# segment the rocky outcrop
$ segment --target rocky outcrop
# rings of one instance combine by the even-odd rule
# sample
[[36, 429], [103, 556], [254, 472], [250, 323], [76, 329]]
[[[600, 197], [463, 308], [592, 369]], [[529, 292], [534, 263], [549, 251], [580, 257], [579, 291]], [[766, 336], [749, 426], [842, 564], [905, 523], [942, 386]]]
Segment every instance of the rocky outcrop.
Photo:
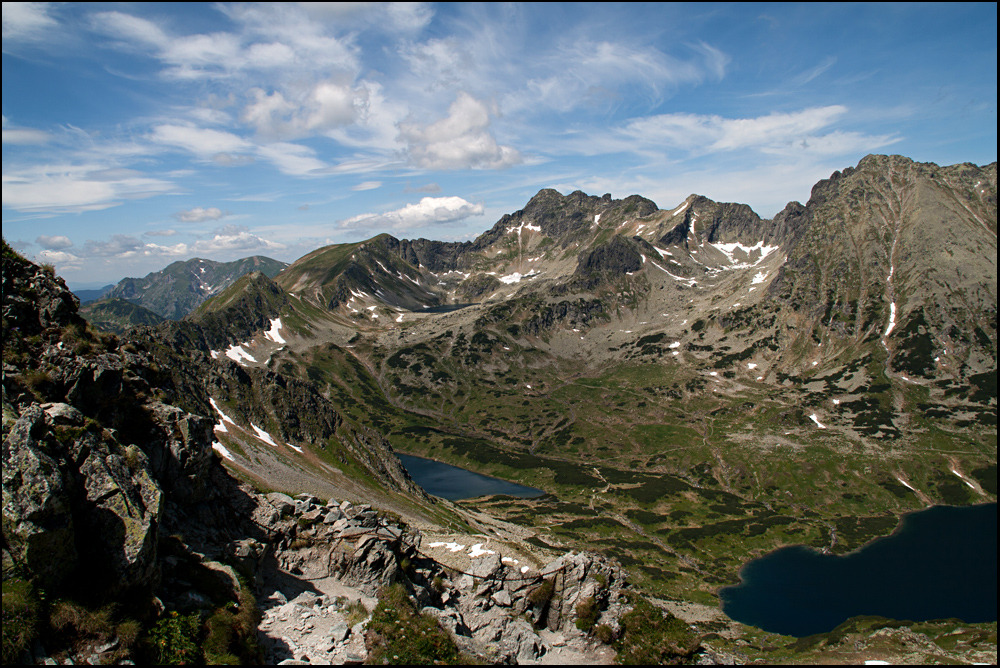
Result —
[[5, 543], [13, 561], [37, 576], [48, 588], [57, 589], [68, 584], [72, 575], [86, 571], [88, 583], [118, 594], [155, 587], [157, 575], [157, 530], [163, 514], [163, 495], [152, 474], [148, 458], [137, 446], [122, 447], [111, 434], [87, 422], [82, 413], [67, 404], [28, 405], [3, 440], [3, 510]]
[[608, 625], [617, 634], [621, 617], [627, 610], [621, 593], [626, 586], [625, 574], [617, 563], [594, 553], [568, 553], [534, 572], [523, 573], [506, 565], [498, 554], [485, 554], [474, 559], [468, 572], [454, 572], [420, 551], [421, 532], [401, 527], [366, 507], [330, 501], [325, 504], [305, 494], [295, 498], [273, 493], [266, 500], [272, 509], [270, 529], [276, 534], [276, 562], [283, 571], [312, 580], [332, 576], [372, 597], [391, 584], [403, 583], [419, 610], [435, 617], [465, 650], [499, 663], [521, 663], [538, 659], [548, 649], [538, 632], [542, 628], [565, 637], [583, 637], [586, 633], [577, 627], [581, 604], [594, 605], [599, 613], [596, 623]]
[[620, 236], [614, 236], [610, 241], [597, 247], [588, 253], [580, 255], [576, 275], [605, 274], [621, 275], [641, 269], [643, 263], [642, 254], [635, 248], [636, 243]]

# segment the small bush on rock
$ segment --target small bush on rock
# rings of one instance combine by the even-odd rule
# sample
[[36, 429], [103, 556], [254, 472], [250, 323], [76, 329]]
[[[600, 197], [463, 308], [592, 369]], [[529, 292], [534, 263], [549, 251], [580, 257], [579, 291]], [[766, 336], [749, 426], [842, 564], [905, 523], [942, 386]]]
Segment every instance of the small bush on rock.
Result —
[[659, 665], [688, 663], [699, 646], [698, 640], [683, 621], [668, 613], [663, 612], [644, 599], [635, 600], [633, 609], [621, 618], [622, 635], [615, 643], [618, 663], [629, 665]]
[[600, 613], [600, 609], [595, 597], [591, 596], [579, 602], [575, 609], [577, 617], [575, 624], [578, 629], [587, 633], [593, 629], [598, 617]]
[[379, 592], [379, 602], [368, 625], [365, 635], [365, 643], [369, 653], [368, 662], [375, 665], [382, 664], [402, 665], [407, 664], [465, 664], [466, 657], [461, 656], [455, 643], [447, 631], [443, 629], [432, 615], [419, 613], [412, 604], [403, 586], [395, 584]]

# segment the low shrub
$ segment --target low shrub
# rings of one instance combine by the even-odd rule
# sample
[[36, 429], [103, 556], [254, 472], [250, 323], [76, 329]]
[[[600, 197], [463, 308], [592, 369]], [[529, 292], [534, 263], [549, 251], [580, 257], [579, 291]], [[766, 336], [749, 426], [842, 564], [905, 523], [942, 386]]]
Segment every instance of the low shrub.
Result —
[[593, 636], [600, 642], [604, 644], [610, 644], [614, 639], [614, 633], [612, 628], [606, 624], [601, 624], [594, 627]]
[[366, 619], [369, 614], [367, 609], [360, 600], [354, 600], [349, 603], [346, 614], [347, 622], [352, 626]]
[[200, 629], [199, 618], [197, 614], [181, 615], [175, 611], [171, 611], [168, 616], [161, 619], [150, 629], [147, 639], [148, 647], [156, 663], [164, 665], [178, 665], [196, 662], [201, 657], [197, 641]]
[[21, 579], [10, 579], [2, 583], [2, 664], [18, 663], [20, 656], [37, 635], [40, 603], [30, 583]]
[[688, 663], [700, 645], [686, 623], [670, 614], [662, 611], [643, 599], [638, 599], [630, 612], [623, 616], [621, 620], [622, 633], [614, 645], [617, 652], [616, 660], [623, 665], [656, 665]]
[[375, 665], [384, 664], [398, 665], [419, 664], [467, 664], [467, 657], [463, 657], [448, 632], [441, 627], [436, 618], [428, 614], [420, 614], [412, 604], [403, 586], [396, 584], [379, 591], [379, 602], [368, 624], [364, 642], [369, 652], [368, 662]]
[[595, 597], [591, 596], [579, 602], [575, 609], [577, 618], [575, 623], [577, 628], [586, 633], [590, 633], [594, 626], [600, 613], [600, 608]]
[[531, 605], [535, 607], [541, 607], [548, 603], [551, 599], [554, 592], [554, 581], [550, 579], [546, 579], [537, 587], [528, 594], [528, 600]]
[[67, 600], [60, 600], [53, 605], [49, 617], [49, 622], [53, 629], [64, 634], [83, 636], [105, 641], [114, 635], [115, 628], [114, 619], [114, 605], [108, 605], [92, 610], [81, 604]]

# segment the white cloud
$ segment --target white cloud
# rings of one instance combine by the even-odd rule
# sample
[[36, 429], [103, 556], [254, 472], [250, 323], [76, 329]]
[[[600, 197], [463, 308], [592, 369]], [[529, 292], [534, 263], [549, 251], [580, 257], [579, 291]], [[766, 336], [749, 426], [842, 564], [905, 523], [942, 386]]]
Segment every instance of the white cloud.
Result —
[[403, 192], [409, 193], [414, 193], [421, 192], [433, 194], [437, 194], [442, 190], [439, 184], [432, 182], [421, 186], [411, 187], [408, 183]]
[[250, 94], [254, 101], [247, 105], [240, 120], [254, 127], [259, 135], [269, 139], [282, 139], [295, 138], [323, 132], [354, 123], [367, 104], [368, 90], [362, 86], [353, 88], [349, 85], [329, 80], [314, 85], [300, 101], [289, 100], [279, 91], [269, 93], [259, 88], [251, 89]]
[[3, 114], [2, 119], [2, 144], [41, 144], [46, 143], [52, 139], [51, 135], [45, 131], [29, 128], [22, 128], [10, 127], [7, 117]]
[[180, 222], [191, 223], [203, 222], [210, 220], [218, 220], [226, 215], [223, 211], [215, 207], [204, 208], [202, 207], [196, 207], [189, 210], [181, 210], [171, 215]]
[[17, 128], [13, 129], [2, 129], [2, 144], [40, 144], [47, 143], [51, 138], [50, 134], [42, 130], [23, 128]]
[[154, 142], [165, 145], [178, 147], [204, 158], [210, 157], [220, 154], [226, 154], [248, 150], [252, 147], [247, 141], [232, 133], [218, 130], [199, 128], [193, 126], [165, 124], [154, 127], [149, 138]]
[[847, 115], [847, 108], [839, 105], [806, 109], [792, 113], [777, 112], [755, 118], [735, 119], [712, 115], [670, 114], [645, 117], [630, 121], [620, 132], [620, 137], [630, 139], [619, 147], [624, 150], [631, 142], [672, 147], [698, 154], [745, 149], [754, 149], [769, 153], [805, 152], [826, 155], [843, 154], [861, 150], [872, 150], [899, 140], [891, 135], [875, 136], [837, 131], [822, 132]]
[[299, 7], [292, 5], [231, 5], [217, 7], [237, 24], [236, 31], [185, 35], [174, 34], [152, 21], [116, 11], [95, 13], [91, 18], [91, 28], [120, 40], [119, 46], [151, 52], [165, 66], [162, 75], [176, 79], [232, 78], [248, 71], [303, 70], [357, 72], [357, 51], [352, 42], [353, 37], [340, 38], [326, 34], [327, 24], [313, 19]]
[[446, 118], [426, 126], [410, 123], [400, 123], [400, 136], [407, 142], [409, 162], [419, 168], [441, 170], [471, 168], [501, 169], [523, 162], [519, 152], [512, 147], [499, 145], [488, 129], [490, 124], [490, 112], [486, 104], [461, 91], [450, 107]]
[[457, 222], [469, 217], [483, 215], [485, 211], [484, 203], [474, 204], [459, 197], [452, 196], [436, 198], [426, 197], [415, 204], [408, 204], [400, 209], [384, 213], [368, 213], [339, 221], [340, 227], [347, 229], [384, 229], [405, 230], [439, 224]]
[[195, 254], [222, 253], [233, 251], [264, 250], [273, 251], [282, 250], [286, 248], [283, 244], [271, 241], [251, 233], [247, 227], [235, 225], [227, 225], [214, 231], [211, 239], [197, 241], [190, 245], [190, 252]]
[[46, 249], [36, 255], [36, 260], [47, 263], [58, 265], [62, 268], [78, 268], [81, 263], [81, 258], [71, 253], [63, 251], [51, 250]]
[[273, 164], [283, 173], [295, 176], [306, 176], [325, 169], [327, 165], [315, 157], [315, 151], [307, 147], [295, 144], [279, 142], [258, 147], [257, 152], [260, 157], [269, 161]]
[[62, 235], [49, 236], [47, 235], [40, 235], [34, 242], [45, 249], [54, 251], [61, 250], [71, 247], [75, 244], [67, 237]]
[[69, 213], [104, 209], [119, 205], [122, 199], [139, 199], [169, 192], [175, 189], [174, 183], [150, 177], [136, 170], [122, 170], [94, 165], [41, 165], [24, 169], [6, 168], [2, 178], [2, 201], [4, 207], [25, 212]]
[[382, 181], [366, 181], [351, 187], [351, 190], [356, 191], [364, 191], [369, 190], [376, 189], [382, 186]]
[[163, 230], [150, 230], [144, 233], [143, 236], [154, 237], [166, 237], [175, 236], [177, 233], [177, 231], [173, 229], [167, 229]]
[[688, 47], [696, 55], [686, 59], [675, 57], [651, 46], [635, 45], [624, 42], [597, 41], [577, 39], [565, 43], [539, 56], [539, 64], [525, 64], [525, 71], [534, 71], [535, 75], [528, 78], [524, 87], [514, 91], [505, 97], [502, 106], [508, 114], [516, 111], [531, 112], [541, 108], [567, 112], [586, 104], [604, 106], [610, 103], [616, 105], [622, 101], [624, 87], [643, 92], [652, 104], [658, 104], [676, 87], [685, 84], [694, 85], [711, 78], [722, 80], [730, 59], [724, 52], [703, 42]]
[[89, 240], [84, 244], [83, 255], [91, 257], [130, 257], [142, 252], [145, 245], [141, 240], [128, 235], [116, 234], [106, 241]]
[[813, 80], [821, 75], [831, 68], [837, 61], [836, 57], [829, 56], [820, 63], [814, 67], [793, 78], [792, 83], [796, 85], [803, 85]]
[[211, 161], [217, 164], [227, 166], [238, 166], [253, 163], [255, 160], [253, 156], [245, 155], [235, 155], [230, 153], [222, 152], [211, 156]]
[[42, 2], [3, 2], [2, 7], [2, 37], [3, 41], [14, 40], [35, 40], [43, 38], [49, 30], [57, 26], [57, 22], [48, 14], [52, 3]]

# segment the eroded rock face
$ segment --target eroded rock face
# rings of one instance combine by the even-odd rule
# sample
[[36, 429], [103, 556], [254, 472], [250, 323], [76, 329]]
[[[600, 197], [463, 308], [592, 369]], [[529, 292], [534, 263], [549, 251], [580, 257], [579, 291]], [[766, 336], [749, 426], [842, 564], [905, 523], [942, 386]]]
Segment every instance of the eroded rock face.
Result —
[[45, 434], [44, 412], [36, 405], [32, 405], [24, 412], [4, 439], [2, 455], [3, 471], [2, 503], [5, 544], [14, 560], [37, 574], [46, 587], [59, 586], [75, 569], [79, 560], [75, 542], [75, 532], [68, 486], [56, 460], [42, 451], [38, 439]]
[[86, 569], [90, 582], [99, 583], [113, 593], [155, 585], [157, 572], [156, 557], [157, 530], [163, 510], [162, 492], [150, 473], [147, 457], [135, 445], [125, 449], [106, 432], [87, 422], [79, 411], [65, 404], [28, 405], [3, 441], [3, 509], [5, 541], [13, 559], [53, 589], [65, 584], [81, 567]]

